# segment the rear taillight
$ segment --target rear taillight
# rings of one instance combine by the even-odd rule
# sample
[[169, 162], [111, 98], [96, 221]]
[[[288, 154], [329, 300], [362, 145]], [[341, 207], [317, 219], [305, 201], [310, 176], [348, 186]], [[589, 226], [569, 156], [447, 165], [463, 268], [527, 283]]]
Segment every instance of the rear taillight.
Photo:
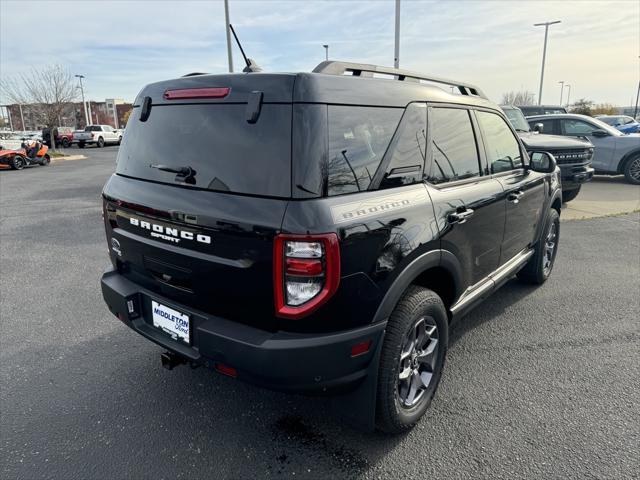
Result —
[[92, 139], [95, 138], [95, 134], [93, 133], [91, 133], [91, 137]]
[[281, 317], [295, 319], [301, 318], [313, 312], [329, 299], [336, 292], [340, 278], [340, 254], [338, 238], [335, 233], [315, 235], [279, 235], [275, 238], [274, 247], [274, 287], [276, 310], [276, 314]]
[[194, 88], [184, 89], [166, 90], [163, 95], [166, 100], [192, 99], [211, 98], [225, 98], [229, 93], [231, 88], [225, 87], [214, 87], [210, 88]]

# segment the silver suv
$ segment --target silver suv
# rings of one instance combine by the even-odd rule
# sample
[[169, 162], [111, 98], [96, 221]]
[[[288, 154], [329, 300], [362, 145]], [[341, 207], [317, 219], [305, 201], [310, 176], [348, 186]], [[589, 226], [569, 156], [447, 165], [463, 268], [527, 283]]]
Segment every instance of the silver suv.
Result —
[[629, 183], [640, 185], [640, 134], [625, 134], [597, 119], [588, 116], [576, 114], [552, 114], [526, 117], [528, 122], [533, 129], [537, 126], [538, 131], [541, 126], [544, 133], [587, 138], [593, 143], [595, 150], [592, 160], [592, 166], [598, 173], [619, 174], [624, 174]]

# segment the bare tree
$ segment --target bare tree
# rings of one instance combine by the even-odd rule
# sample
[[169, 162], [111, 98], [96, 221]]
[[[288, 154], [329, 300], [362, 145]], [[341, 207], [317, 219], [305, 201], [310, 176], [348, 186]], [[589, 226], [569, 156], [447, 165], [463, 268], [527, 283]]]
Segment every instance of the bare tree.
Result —
[[531, 92], [527, 91], [522, 91], [516, 92], [512, 91], [503, 94], [501, 103], [507, 105], [520, 105], [524, 106], [529, 105], [534, 105], [534, 98], [535, 94]]
[[594, 102], [585, 98], [581, 98], [574, 103], [569, 109], [570, 112], [580, 114], [591, 116], [593, 115], [592, 109], [594, 104]]
[[[3, 95], [10, 101], [14, 103], [31, 105], [44, 124], [51, 129], [59, 124], [60, 119], [67, 110], [72, 102], [77, 99], [78, 95], [73, 76], [61, 65], [51, 65], [37, 69], [33, 69], [28, 73], [24, 73], [12, 78], [0, 81], [0, 89]], [[51, 145], [55, 148], [55, 142], [51, 141]]]

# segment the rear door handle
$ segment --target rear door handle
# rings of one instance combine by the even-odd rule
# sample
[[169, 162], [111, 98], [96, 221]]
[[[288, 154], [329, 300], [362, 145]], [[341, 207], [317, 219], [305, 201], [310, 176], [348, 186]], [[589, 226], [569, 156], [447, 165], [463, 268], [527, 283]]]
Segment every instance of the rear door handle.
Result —
[[462, 210], [449, 214], [448, 219], [449, 224], [463, 224], [474, 214], [474, 210], [466, 208]]
[[514, 192], [508, 193], [507, 200], [515, 204], [519, 203], [519, 201], [524, 194], [525, 193], [521, 191], [518, 191]]

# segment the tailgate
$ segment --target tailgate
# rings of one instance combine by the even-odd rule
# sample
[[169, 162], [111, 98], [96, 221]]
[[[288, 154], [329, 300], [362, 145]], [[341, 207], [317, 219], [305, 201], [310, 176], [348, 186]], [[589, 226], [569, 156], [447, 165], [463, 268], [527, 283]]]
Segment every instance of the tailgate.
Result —
[[288, 200], [271, 199], [234, 195], [210, 191], [188, 189], [127, 178], [114, 174], [106, 185], [103, 194], [105, 205], [107, 238], [112, 258], [123, 275], [141, 286], [183, 305], [209, 314], [223, 317], [268, 330], [275, 329], [272, 264], [273, 238], [279, 231]]

